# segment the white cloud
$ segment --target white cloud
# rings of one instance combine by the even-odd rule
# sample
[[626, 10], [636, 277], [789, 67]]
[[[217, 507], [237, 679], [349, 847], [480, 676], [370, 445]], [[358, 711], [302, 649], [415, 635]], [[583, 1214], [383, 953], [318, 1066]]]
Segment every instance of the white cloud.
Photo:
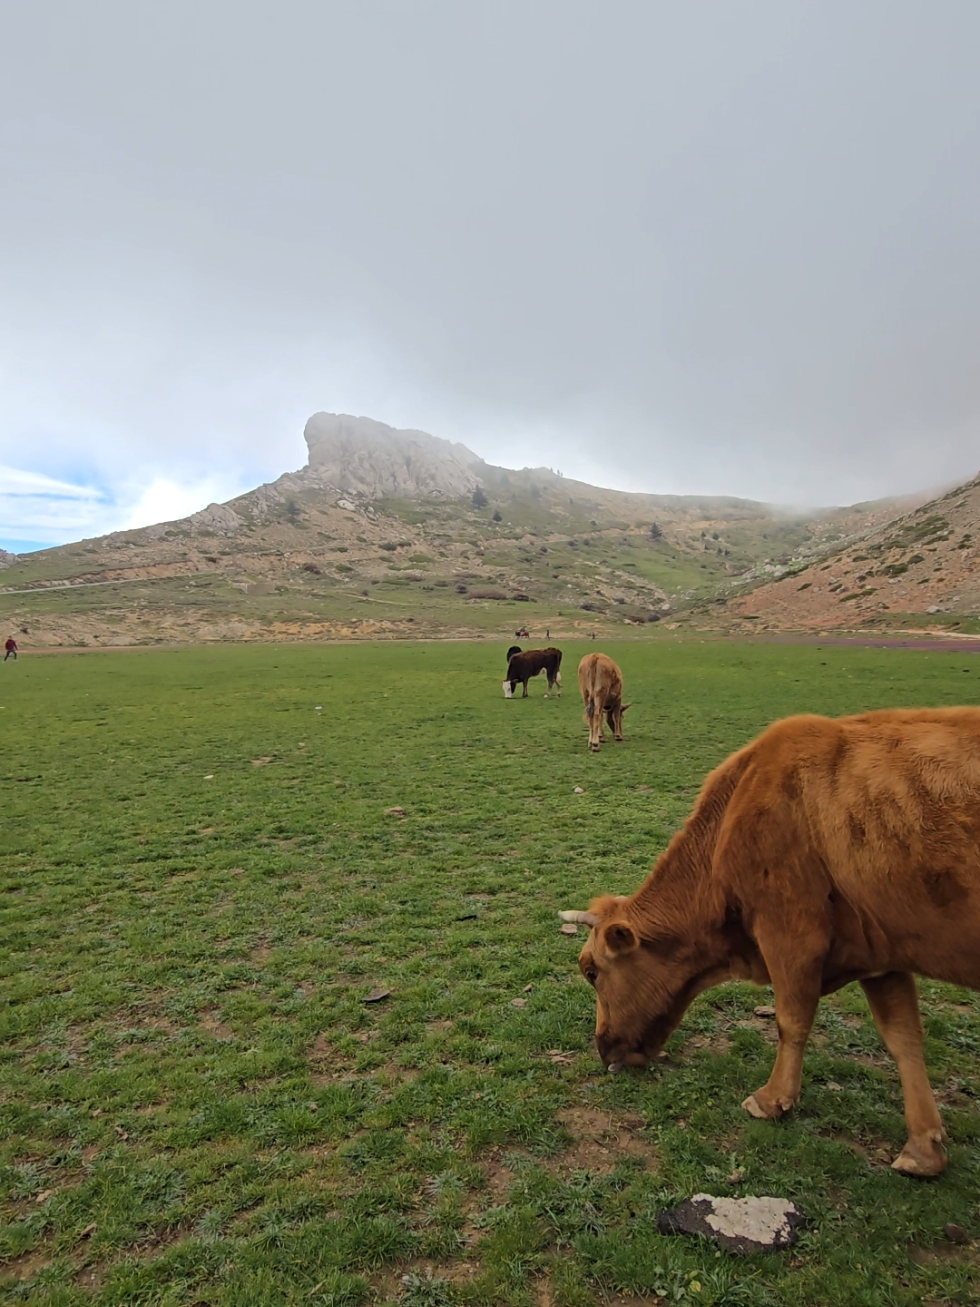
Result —
[[222, 502], [253, 487], [244, 487], [226, 477], [212, 476], [204, 479], [182, 484], [158, 476], [143, 490], [138, 500], [126, 510], [124, 519], [118, 526], [122, 529], [131, 529], [183, 518], [215, 502]]
[[210, 476], [181, 482], [157, 476], [148, 483], [143, 478], [133, 478], [115, 492], [61, 480], [33, 471], [0, 465], [0, 544], [15, 542], [17, 547], [55, 545], [98, 536], [115, 530], [130, 529], [182, 518], [214, 502], [226, 500], [249, 488], [229, 476]]
[[77, 485], [50, 477], [43, 474], [0, 464], [0, 494], [6, 498], [16, 497], [89, 500], [98, 500], [102, 495], [94, 487]]
[[5, 540], [38, 545], [67, 542], [92, 533], [92, 527], [107, 508], [103, 495], [98, 489], [53, 478], [33, 471], [0, 465], [0, 537]]

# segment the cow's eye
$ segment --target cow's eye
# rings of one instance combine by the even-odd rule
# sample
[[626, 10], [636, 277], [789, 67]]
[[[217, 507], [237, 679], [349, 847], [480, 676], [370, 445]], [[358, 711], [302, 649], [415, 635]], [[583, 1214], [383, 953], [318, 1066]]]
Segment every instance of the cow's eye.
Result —
[[584, 976], [590, 985], [594, 986], [596, 981], [598, 972], [596, 966], [590, 965], [584, 970]]

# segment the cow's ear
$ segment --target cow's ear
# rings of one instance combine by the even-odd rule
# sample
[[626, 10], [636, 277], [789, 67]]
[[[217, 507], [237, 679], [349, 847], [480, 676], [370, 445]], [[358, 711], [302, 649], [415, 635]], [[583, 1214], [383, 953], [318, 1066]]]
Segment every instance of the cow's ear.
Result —
[[603, 925], [601, 929], [601, 941], [607, 953], [613, 956], [621, 956], [631, 952], [638, 948], [639, 940], [632, 926], [624, 920], [614, 920]]
[[623, 705], [622, 704], [621, 712], [625, 713], [632, 705], [628, 703]]

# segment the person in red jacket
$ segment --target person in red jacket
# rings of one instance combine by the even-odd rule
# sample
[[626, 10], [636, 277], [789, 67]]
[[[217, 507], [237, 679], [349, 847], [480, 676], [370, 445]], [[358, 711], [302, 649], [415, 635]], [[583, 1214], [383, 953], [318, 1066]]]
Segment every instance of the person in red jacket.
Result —
[[3, 661], [6, 662], [8, 658], [13, 657], [16, 662], [17, 658], [17, 645], [13, 636], [9, 636], [5, 643], [5, 655]]

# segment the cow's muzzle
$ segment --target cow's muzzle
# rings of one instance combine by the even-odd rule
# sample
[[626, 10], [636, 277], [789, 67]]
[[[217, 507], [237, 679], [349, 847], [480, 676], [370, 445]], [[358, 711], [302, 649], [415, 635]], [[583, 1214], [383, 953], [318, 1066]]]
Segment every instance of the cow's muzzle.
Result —
[[614, 1073], [628, 1067], [645, 1067], [649, 1060], [648, 1056], [640, 1050], [628, 1047], [605, 1032], [597, 1032], [595, 1039], [597, 1052], [607, 1071]]

